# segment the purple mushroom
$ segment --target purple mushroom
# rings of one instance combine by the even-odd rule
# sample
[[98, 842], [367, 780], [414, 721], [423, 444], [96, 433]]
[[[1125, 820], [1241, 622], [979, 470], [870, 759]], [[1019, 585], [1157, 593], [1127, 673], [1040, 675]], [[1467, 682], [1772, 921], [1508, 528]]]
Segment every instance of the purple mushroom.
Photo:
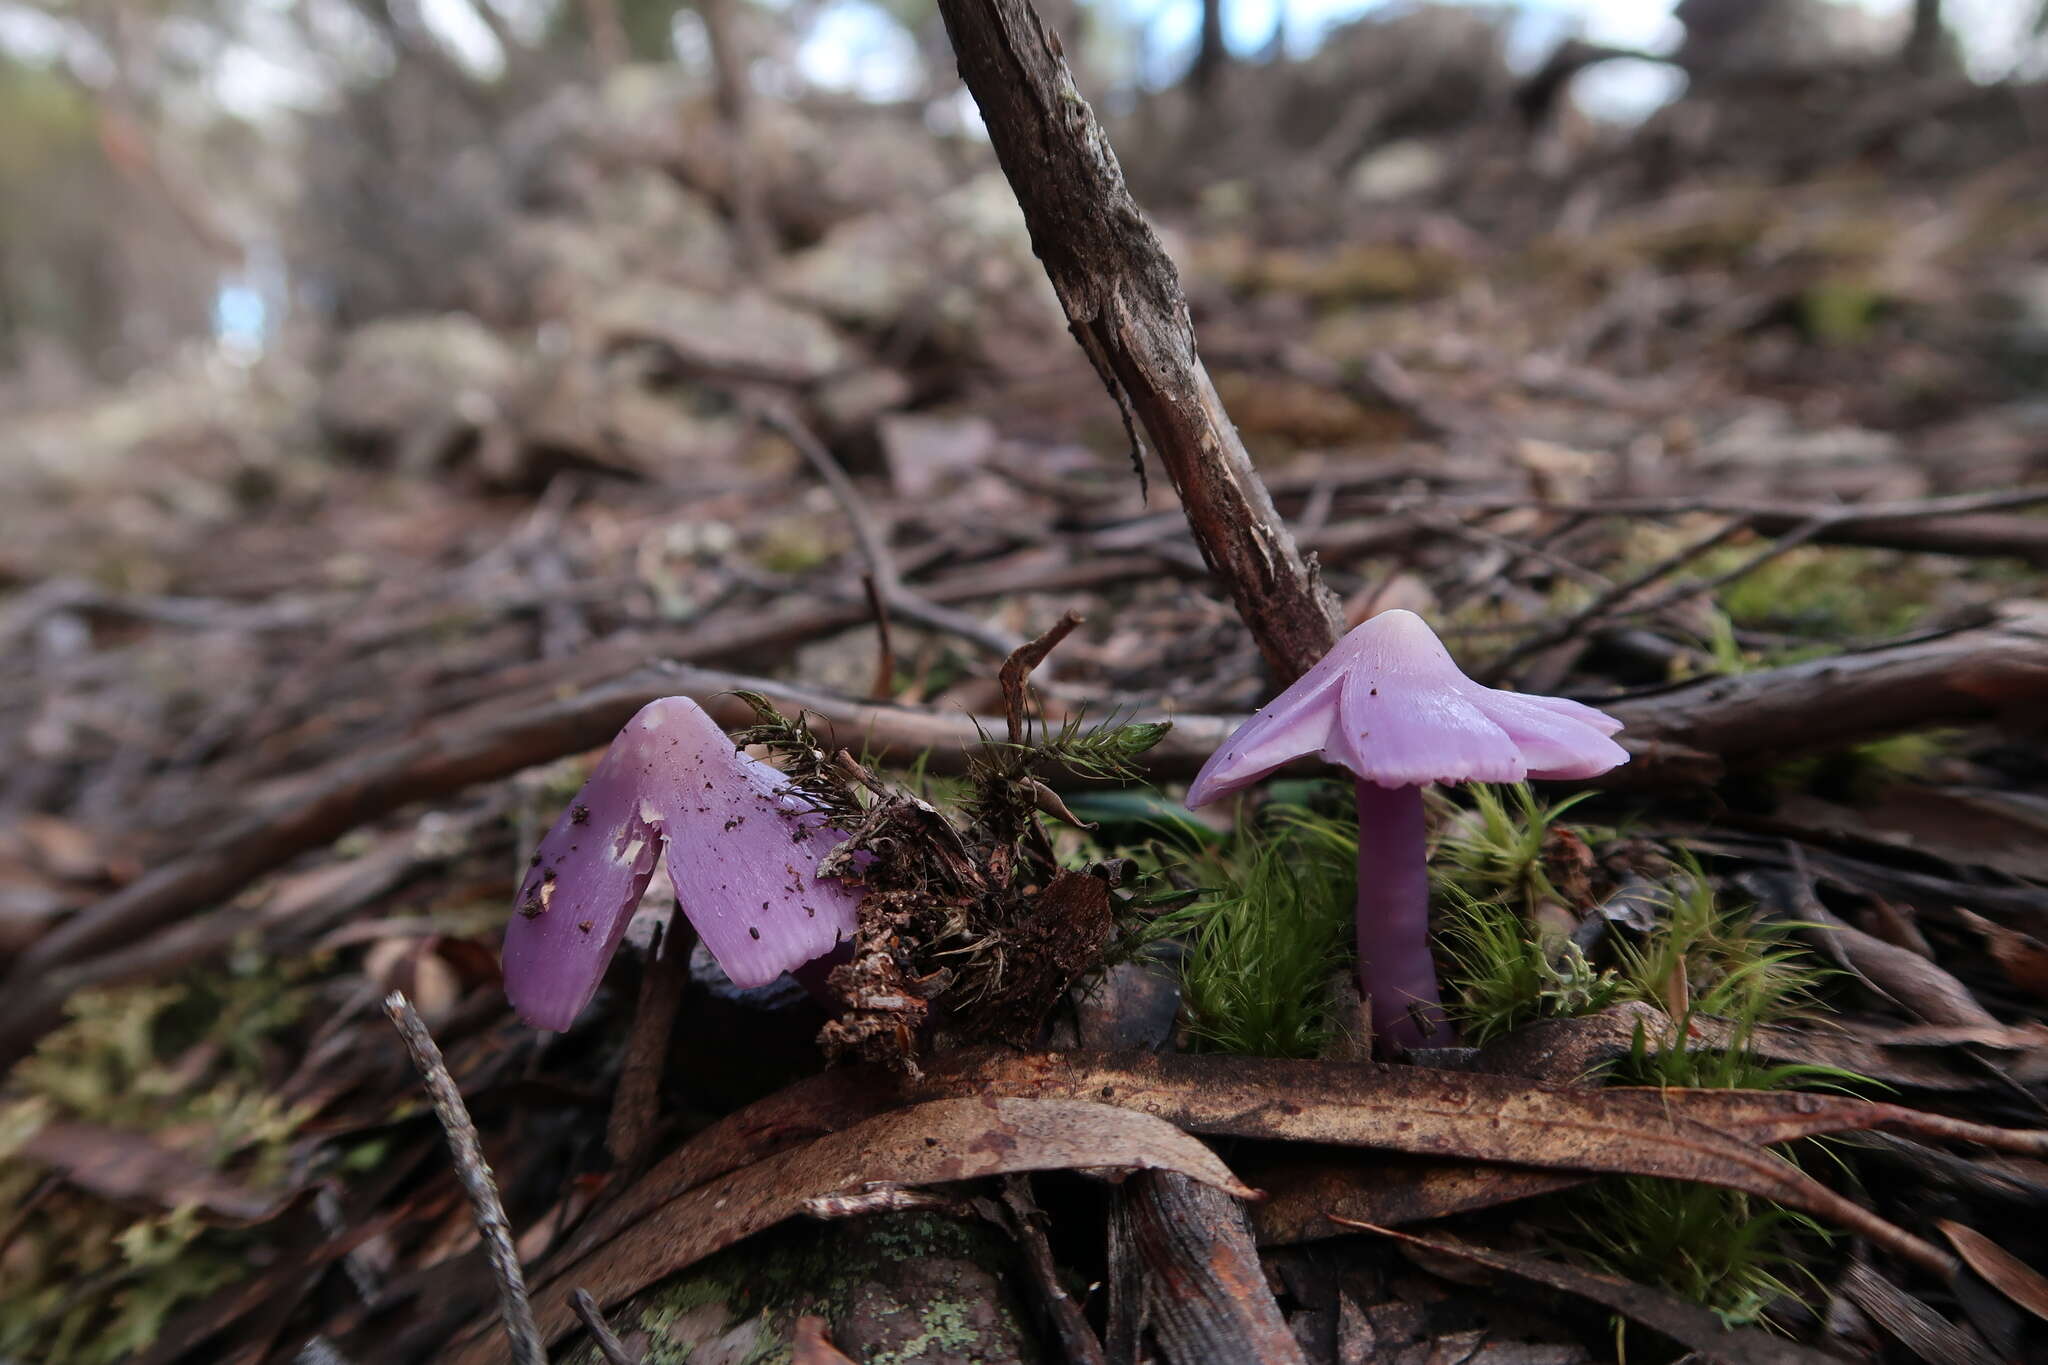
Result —
[[1313, 668], [1239, 728], [1204, 766], [1187, 793], [1189, 806], [1201, 806], [1247, 786], [1296, 758], [1317, 754], [1355, 774], [1360, 827], [1356, 913], [1360, 986], [1369, 999], [1376, 1036], [1409, 1048], [1437, 1031], [1444, 1018], [1428, 944], [1428, 883], [1422, 787], [1432, 782], [1591, 778], [1628, 760], [1612, 737], [1621, 724], [1596, 709], [1566, 699], [1515, 694], [1484, 687], [1466, 678], [1427, 624], [1413, 612], [1390, 609], [1352, 630]]
[[743, 754], [693, 699], [679, 696], [656, 700], [639, 711], [618, 735], [576, 798], [543, 839], [521, 886], [503, 944], [505, 992], [525, 1022], [542, 1029], [565, 1030], [591, 999], [663, 854], [683, 912], [721, 968], [739, 987], [761, 986], [853, 939], [860, 890], [816, 871], [834, 841], [775, 768]]

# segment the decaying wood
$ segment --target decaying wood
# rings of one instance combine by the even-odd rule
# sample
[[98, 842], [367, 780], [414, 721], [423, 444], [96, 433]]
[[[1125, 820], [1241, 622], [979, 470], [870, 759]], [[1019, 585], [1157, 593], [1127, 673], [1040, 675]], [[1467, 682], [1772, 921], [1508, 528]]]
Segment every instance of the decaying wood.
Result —
[[[1157, 1339], [1166, 1359], [1181, 1365], [1226, 1361], [1251, 1361], [1306, 1365], [1307, 1358], [1277, 1308], [1240, 1207], [1226, 1195], [1186, 1180], [1161, 1181], [1162, 1173], [1146, 1172], [1132, 1177], [1118, 1195], [1111, 1216], [1111, 1293], [1138, 1296], [1137, 1320]], [[1111, 1306], [1112, 1321], [1127, 1313], [1120, 1304]]]
[[1174, 485], [1202, 553], [1254, 631], [1269, 668], [1283, 682], [1297, 676], [1328, 650], [1341, 631], [1337, 606], [1279, 518], [1198, 356], [1191, 322], [1177, 271], [1135, 203], [1101, 126], [1076, 88], [1061, 51], [1027, 0], [942, 0], [939, 7], [966, 83], [981, 111], [998, 158], [1023, 210], [1035, 252], [1044, 265], [1078, 342], [1119, 404], [1127, 427], [1142, 427]]

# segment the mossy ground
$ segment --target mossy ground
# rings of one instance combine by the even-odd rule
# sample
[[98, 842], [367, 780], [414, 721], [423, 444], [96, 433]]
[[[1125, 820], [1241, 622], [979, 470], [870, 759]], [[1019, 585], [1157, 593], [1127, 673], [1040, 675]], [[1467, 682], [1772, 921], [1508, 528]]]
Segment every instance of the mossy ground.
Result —
[[[797, 1221], [762, 1234], [647, 1289], [608, 1315], [621, 1334], [646, 1334], [644, 1365], [682, 1365], [714, 1358], [726, 1365], [780, 1365], [790, 1359], [793, 1323], [807, 1313], [825, 1317], [834, 1343], [864, 1365], [1023, 1364], [1041, 1359], [1005, 1286], [1013, 1262], [1012, 1248], [991, 1230], [938, 1213], [912, 1211], [827, 1223]], [[566, 1365], [602, 1365], [594, 1348], [587, 1343], [566, 1357]]]
[[15, 1070], [0, 1097], [0, 1209], [14, 1210], [0, 1280], [0, 1356], [45, 1365], [109, 1365], [151, 1344], [175, 1311], [247, 1275], [262, 1234], [225, 1227], [173, 1191], [163, 1191], [164, 1207], [140, 1212], [72, 1187], [46, 1187], [40, 1167], [12, 1156], [46, 1122], [64, 1120], [124, 1134], [140, 1134], [258, 1191], [280, 1182], [298, 1119], [271, 1095], [266, 1053], [305, 1005], [304, 964], [237, 959], [230, 968], [167, 984], [82, 993], [70, 1002], [70, 1020]]
[[[1613, 829], [1565, 820], [1575, 802], [1546, 803], [1525, 788], [1471, 786], [1437, 795], [1433, 863], [1439, 912], [1436, 949], [1449, 1005], [1468, 1043], [1483, 1044], [1539, 1019], [1573, 1017], [1634, 1001], [1671, 1016], [1681, 1040], [1689, 1021], [1711, 1017], [1733, 1026], [1731, 1048], [1639, 1046], [1615, 1077], [1634, 1084], [1767, 1088], [1853, 1079], [1805, 1068], [1771, 1068], [1754, 1061], [1743, 1041], [1756, 1026], [1810, 1007], [1819, 972], [1785, 927], [1726, 894], [1686, 852], [1619, 837]], [[1257, 1055], [1312, 1055], [1332, 1034], [1330, 975], [1348, 961], [1355, 838], [1340, 786], [1307, 789], [1307, 803], [1248, 817], [1228, 840], [1200, 848], [1182, 842], [1182, 874], [1206, 890], [1168, 921], [1186, 935], [1182, 985], [1197, 1041], [1211, 1049]], [[1556, 1249], [1582, 1263], [1667, 1289], [1713, 1308], [1731, 1322], [1757, 1321], [1794, 1291], [1795, 1270], [1817, 1239], [1811, 1222], [1729, 1190], [1618, 1177], [1548, 1201], [1539, 1220]], [[1592, 953], [1573, 944], [1568, 929], [1597, 911], [1597, 849], [1632, 868], [1647, 930], [1612, 925]]]

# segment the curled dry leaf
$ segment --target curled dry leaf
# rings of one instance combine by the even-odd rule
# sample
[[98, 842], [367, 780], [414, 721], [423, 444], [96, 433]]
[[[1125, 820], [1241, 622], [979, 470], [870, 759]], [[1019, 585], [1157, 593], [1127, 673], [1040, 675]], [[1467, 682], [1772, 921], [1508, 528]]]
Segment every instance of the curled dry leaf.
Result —
[[1976, 1230], [1951, 1220], [1938, 1220], [1937, 1226], [1971, 1269], [2014, 1303], [2041, 1318], [2048, 1319], [2048, 1279]]
[[1800, 935], [1852, 973], [1930, 1024], [1996, 1028], [2000, 1024], [1953, 974], [1916, 953], [1858, 929], [1832, 913], [1809, 895], [1797, 907]]
[[1999, 965], [2011, 983], [2038, 999], [2048, 999], [2048, 946], [2036, 937], [1994, 922], [1959, 906], [1954, 911], [1964, 924], [1980, 935], [1988, 952]]
[[[584, 1287], [606, 1309], [641, 1289], [741, 1239], [800, 1213], [821, 1196], [858, 1192], [877, 1182], [909, 1187], [1014, 1172], [1059, 1169], [1170, 1169], [1244, 1199], [1254, 1196], [1205, 1145], [1161, 1120], [1108, 1105], [1061, 1099], [981, 1098], [942, 1099], [888, 1112], [745, 1166], [731, 1165], [609, 1237], [533, 1292], [533, 1307], [544, 1337], [552, 1343], [577, 1325], [568, 1297], [572, 1287]], [[484, 1365], [497, 1359], [493, 1333], [474, 1333], [448, 1358], [457, 1365]]]
[[1595, 1302], [1688, 1348], [1707, 1365], [1840, 1365], [1834, 1357], [1754, 1328], [1727, 1328], [1712, 1311], [1647, 1286], [1526, 1255], [1498, 1251], [1445, 1240], [1424, 1238], [1346, 1219], [1353, 1228], [1387, 1237], [1405, 1246], [1479, 1266]]
[[1085, 1099], [1149, 1113], [1187, 1131], [1212, 1135], [1323, 1143], [1432, 1157], [1570, 1171], [1638, 1174], [1724, 1185], [1775, 1200], [1855, 1230], [1941, 1275], [1953, 1271], [1954, 1258], [1828, 1190], [1762, 1147], [1808, 1136], [1875, 1128], [1893, 1129], [2035, 1157], [2048, 1156], [2048, 1132], [1999, 1129], [1839, 1095], [1705, 1090], [1561, 1089], [1506, 1077], [1348, 1062], [1087, 1053], [1031, 1054], [970, 1050], [928, 1058], [924, 1079], [912, 1083], [869, 1068], [843, 1068], [800, 1082], [714, 1124], [663, 1161], [580, 1231], [568, 1255], [579, 1255], [671, 1200], [776, 1148], [853, 1125], [895, 1105], [965, 1095]]

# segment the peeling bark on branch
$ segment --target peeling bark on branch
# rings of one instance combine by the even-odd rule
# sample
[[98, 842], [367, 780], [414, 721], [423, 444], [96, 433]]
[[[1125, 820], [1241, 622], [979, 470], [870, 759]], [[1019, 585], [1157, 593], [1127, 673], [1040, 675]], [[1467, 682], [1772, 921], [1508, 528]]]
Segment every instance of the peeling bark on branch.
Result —
[[1177, 491], [1206, 563], [1226, 587], [1255, 636], [1277, 683], [1288, 683], [1320, 658], [1342, 633], [1336, 604], [1281, 522], [1197, 354], [1193, 329], [1177, 272], [1131, 196], [1104, 131], [1075, 87], [1061, 51], [1027, 0], [939, 0], [964, 81], [977, 101], [1002, 167], [1023, 209], [1035, 252], [1044, 265], [1077, 340], [1117, 402], [1134, 441], [1141, 426]]

